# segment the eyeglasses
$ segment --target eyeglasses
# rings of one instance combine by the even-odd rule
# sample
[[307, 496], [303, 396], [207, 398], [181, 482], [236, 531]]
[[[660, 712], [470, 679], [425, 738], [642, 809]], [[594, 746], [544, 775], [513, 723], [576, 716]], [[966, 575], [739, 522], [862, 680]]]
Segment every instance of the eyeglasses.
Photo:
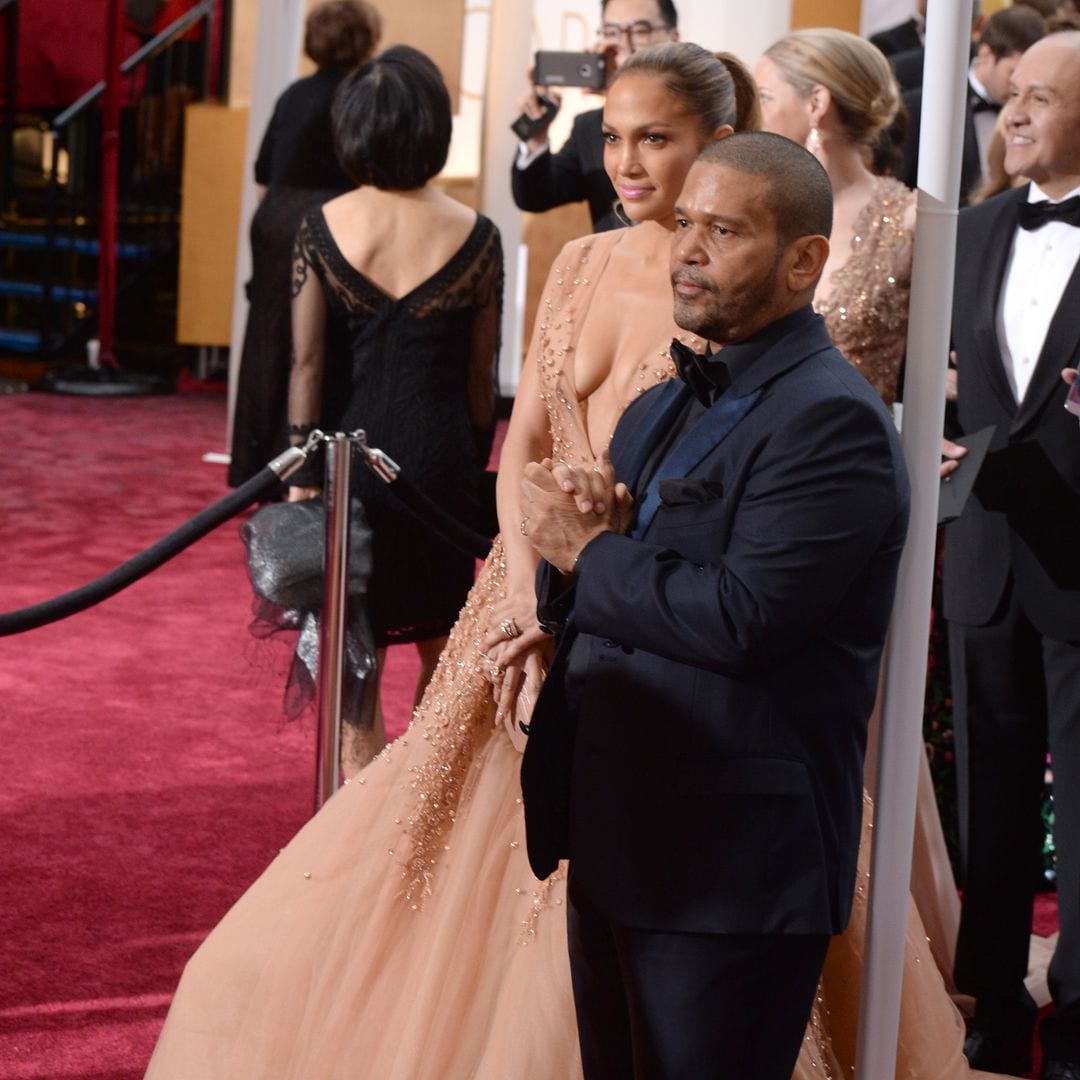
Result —
[[598, 38], [606, 45], [617, 46], [622, 38], [626, 37], [631, 47], [635, 48], [645, 46], [651, 43], [654, 34], [662, 31], [666, 31], [670, 28], [665, 24], [654, 23], [648, 20], [637, 20], [624, 25], [610, 22], [602, 23], [597, 33]]

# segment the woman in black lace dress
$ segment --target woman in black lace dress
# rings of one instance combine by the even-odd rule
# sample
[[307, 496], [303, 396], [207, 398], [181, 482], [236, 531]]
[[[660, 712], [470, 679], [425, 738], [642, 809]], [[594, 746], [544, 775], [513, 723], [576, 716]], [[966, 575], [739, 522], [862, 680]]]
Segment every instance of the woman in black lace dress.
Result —
[[[301, 442], [312, 425], [331, 430], [365, 429], [370, 444], [387, 452], [422, 491], [453, 515], [476, 528], [480, 514], [480, 487], [492, 442], [502, 285], [502, 254], [498, 231], [489, 220], [455, 201], [429, 182], [445, 164], [451, 131], [450, 99], [437, 67], [421, 52], [399, 45], [344, 79], [334, 103], [333, 120], [338, 156], [358, 187], [306, 214], [296, 238], [293, 274], [293, 332], [295, 355], [287, 402], [292, 441]], [[354, 485], [373, 531], [373, 563], [369, 602], [379, 665], [388, 644], [415, 641], [423, 663], [415, 699], [420, 698], [474, 578], [474, 561], [423, 527], [367, 469], [356, 468]], [[370, 734], [350, 728], [345, 771], [354, 771], [386, 741], [377, 715]], [[290, 500], [318, 495], [310, 469], [291, 478]]]
[[292, 349], [288, 298], [292, 248], [298, 226], [306, 211], [354, 187], [338, 162], [334, 149], [330, 115], [335, 90], [347, 73], [368, 59], [378, 46], [382, 18], [368, 0], [329, 0], [313, 8], [305, 23], [305, 52], [317, 65], [316, 73], [293, 82], [279, 98], [261, 143], [254, 169], [260, 200], [250, 228], [252, 275], [247, 287], [250, 305], [240, 364], [230, 452], [229, 483], [235, 487], [247, 481], [287, 446], [286, 400]]

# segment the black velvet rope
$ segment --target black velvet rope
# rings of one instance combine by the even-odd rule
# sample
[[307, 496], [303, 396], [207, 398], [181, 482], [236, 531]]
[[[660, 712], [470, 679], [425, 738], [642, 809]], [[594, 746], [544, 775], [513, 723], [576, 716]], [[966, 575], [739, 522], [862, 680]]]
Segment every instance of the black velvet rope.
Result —
[[471, 530], [455, 519], [399, 474], [389, 487], [411, 513], [423, 524], [439, 535], [444, 540], [459, 550], [480, 560], [485, 559], [491, 550], [491, 540]]
[[[244, 510], [266, 493], [281, 484], [281, 477], [269, 465], [238, 488], [215, 502], [153, 544], [104, 575], [78, 588], [28, 607], [0, 614], [0, 637], [32, 630], [78, 613], [114, 595], [164, 564], [218, 526]], [[399, 475], [390, 486], [408, 510], [447, 542], [475, 558], [484, 559], [490, 551], [491, 541], [464, 526]]]
[[112, 596], [162, 565], [218, 526], [244, 510], [262, 495], [280, 484], [280, 476], [267, 465], [257, 474], [234, 491], [226, 495], [150, 546], [101, 577], [78, 588], [29, 607], [0, 614], [0, 636], [8, 636], [40, 627], [80, 612]]

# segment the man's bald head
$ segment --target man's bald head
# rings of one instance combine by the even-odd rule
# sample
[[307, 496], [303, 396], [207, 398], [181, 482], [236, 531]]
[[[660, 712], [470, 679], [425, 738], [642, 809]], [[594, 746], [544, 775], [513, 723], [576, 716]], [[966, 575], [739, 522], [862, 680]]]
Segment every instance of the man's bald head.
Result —
[[774, 217], [780, 242], [783, 246], [798, 236], [819, 235], [828, 238], [831, 232], [833, 209], [833, 192], [826, 172], [817, 159], [801, 146], [782, 136], [765, 132], [746, 132], [712, 143], [703, 150], [698, 160], [726, 166], [740, 172], [760, 176], [767, 186], [765, 200]]

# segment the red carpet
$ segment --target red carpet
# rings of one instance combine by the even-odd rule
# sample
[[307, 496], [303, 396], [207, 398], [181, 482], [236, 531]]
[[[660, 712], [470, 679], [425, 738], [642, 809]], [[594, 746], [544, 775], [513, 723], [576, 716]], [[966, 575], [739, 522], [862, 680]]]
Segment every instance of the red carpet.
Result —
[[[0, 936], [0, 1079], [5, 1080], [125, 1080], [141, 1076], [183, 963], [206, 933], [311, 812], [314, 768], [314, 721], [284, 725], [280, 691], [288, 653], [279, 643], [256, 643], [247, 633], [250, 599], [236, 523], [229, 523], [133, 587], [85, 614], [0, 642], [0, 732], [4, 753]], [[206, 395], [108, 401], [25, 394], [4, 399], [4, 413], [11, 446], [2, 532], [4, 564], [0, 609], [12, 610], [82, 584], [148, 544], [224, 493], [224, 467], [202, 463], [201, 454], [224, 444], [224, 400]], [[412, 648], [394, 649], [387, 678], [388, 725], [397, 733], [406, 724], [415, 671]]]
[[[202, 938], [311, 812], [314, 759], [314, 721], [286, 726], [281, 717], [281, 690], [288, 650], [275, 643], [256, 643], [247, 633], [250, 596], [236, 522], [224, 526], [140, 583], [92, 610], [57, 624], [0, 641], [0, 736], [4, 753], [0, 871], [0, 1080], [135, 1080], [141, 1076], [183, 964]], [[224, 468], [200, 460], [224, 444], [224, 400], [212, 394], [109, 401], [34, 395], [4, 397], [9, 462], [2, 525], [4, 566], [0, 610], [20, 608], [89, 581], [154, 540], [224, 493]], [[395, 734], [405, 726], [416, 668], [411, 647], [392, 650], [384, 687], [388, 726]], [[1037, 918], [1045, 933], [1054, 928], [1056, 904], [1040, 897]]]

